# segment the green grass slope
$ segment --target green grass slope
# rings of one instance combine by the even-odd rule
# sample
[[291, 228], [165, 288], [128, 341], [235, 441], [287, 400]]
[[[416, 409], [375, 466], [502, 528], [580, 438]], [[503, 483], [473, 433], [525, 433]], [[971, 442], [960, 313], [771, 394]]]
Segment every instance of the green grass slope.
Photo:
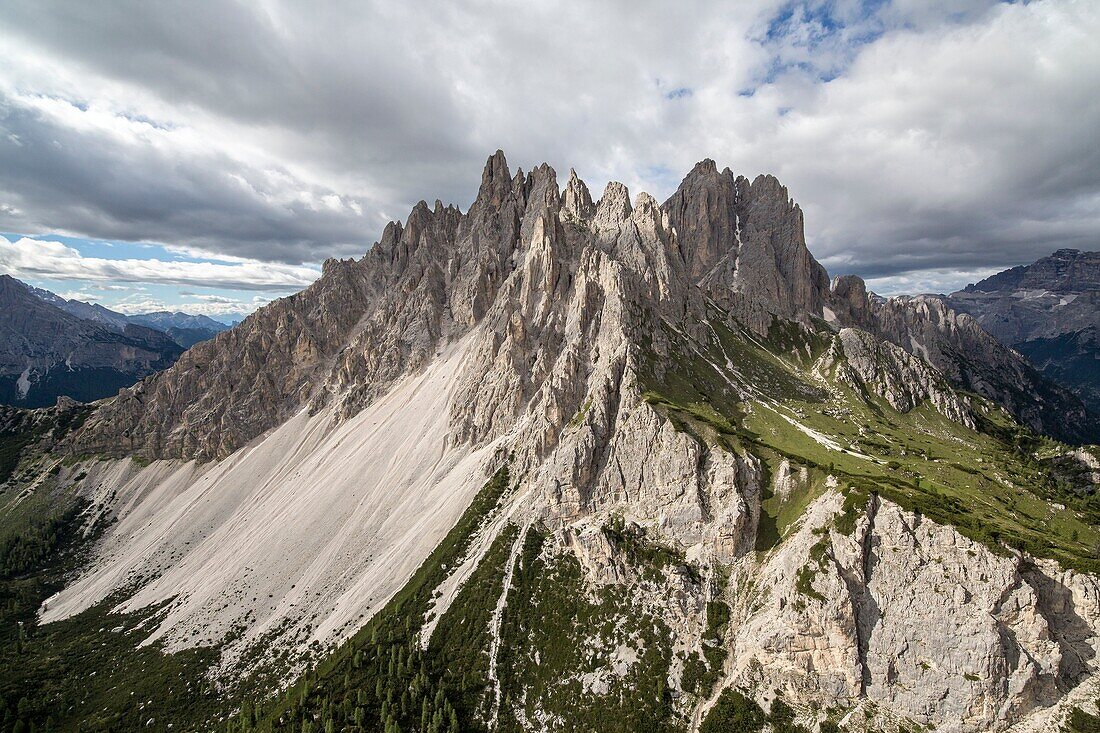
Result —
[[774, 542], [824, 486], [825, 475], [836, 477], [854, 505], [873, 492], [1002, 552], [1010, 547], [1081, 570], [1100, 573], [1100, 498], [1064, 482], [1052, 464], [1071, 448], [1017, 426], [1003, 411], [973, 394], [967, 396], [978, 412], [979, 429], [973, 430], [942, 415], [926, 402], [903, 414], [875, 394], [855, 390], [826, 374], [819, 374], [807, 356], [823, 338], [820, 332], [807, 331], [801, 345], [787, 328], [782, 347], [714, 322], [713, 339], [700, 346], [667, 329], [675, 343], [672, 367], [658, 369], [655, 356], [646, 372], [646, 399], [683, 429], [710, 444], [732, 451], [754, 453], [775, 471], [783, 460], [810, 471], [810, 486], [781, 503], [772, 497], [765, 500], [764, 536]]

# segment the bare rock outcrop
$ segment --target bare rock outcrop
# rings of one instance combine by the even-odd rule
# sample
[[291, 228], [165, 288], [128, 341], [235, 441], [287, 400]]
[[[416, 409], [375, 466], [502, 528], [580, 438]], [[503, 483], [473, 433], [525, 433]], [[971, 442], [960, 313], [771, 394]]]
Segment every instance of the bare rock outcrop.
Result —
[[956, 312], [937, 296], [899, 296], [886, 299], [868, 293], [860, 279], [850, 276], [834, 281], [830, 308], [840, 324], [861, 328], [922, 358], [940, 372], [955, 386], [981, 395], [1005, 408], [1022, 423], [1037, 431], [1074, 443], [1100, 441], [1100, 423], [1075, 395], [1043, 378], [1026, 360], [990, 335], [968, 314]]
[[884, 500], [873, 500], [850, 536], [828, 528], [840, 507], [839, 496], [829, 493], [806, 513], [803, 526], [758, 568], [746, 564], [731, 580], [737, 618], [731, 644], [730, 682], [754, 689], [780, 689], [815, 706], [852, 708], [865, 699], [908, 719], [946, 731], [1003, 730], [1038, 707], [1049, 706], [1084, 676], [1096, 654], [1098, 600], [1094, 578], [1066, 572], [1016, 556], [1001, 556], [959, 535], [954, 529], [928, 522]]
[[833, 368], [837, 379], [857, 391], [869, 390], [882, 397], [898, 412], [909, 412], [926, 399], [941, 413], [950, 419], [972, 428], [976, 427], [972, 410], [950, 386], [945, 377], [924, 360], [889, 342], [882, 341], [867, 332], [852, 328], [842, 328], [820, 365], [825, 369]]
[[765, 332], [776, 315], [791, 319], [820, 316], [828, 294], [828, 276], [806, 248], [802, 210], [790, 198], [787, 190], [772, 176], [760, 175], [750, 183], [744, 176], [736, 176], [727, 168], [720, 172], [710, 159], [701, 162], [687, 175], [676, 192], [663, 206], [678, 234], [681, 255], [689, 275], [712, 299], [738, 315], [746, 324]]

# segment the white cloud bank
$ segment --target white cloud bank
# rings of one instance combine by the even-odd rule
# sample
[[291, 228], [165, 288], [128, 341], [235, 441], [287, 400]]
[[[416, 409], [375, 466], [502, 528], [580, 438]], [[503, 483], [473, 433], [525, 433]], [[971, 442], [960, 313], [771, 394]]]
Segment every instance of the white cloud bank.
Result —
[[150, 259], [109, 259], [83, 256], [79, 251], [62, 243], [24, 237], [13, 242], [0, 235], [0, 272], [22, 279], [43, 279], [108, 283], [137, 283], [210, 287], [246, 290], [284, 292], [303, 288], [315, 280], [319, 273], [308, 267], [249, 261], [227, 264], [207, 262], [187, 262]]
[[142, 295], [103, 304], [110, 309], [130, 315], [164, 311], [183, 312], [193, 315], [203, 315], [215, 318], [230, 316], [242, 317], [267, 304], [272, 298], [258, 295], [250, 299], [223, 298], [216, 300], [210, 300], [199, 298], [185, 298], [173, 301]]

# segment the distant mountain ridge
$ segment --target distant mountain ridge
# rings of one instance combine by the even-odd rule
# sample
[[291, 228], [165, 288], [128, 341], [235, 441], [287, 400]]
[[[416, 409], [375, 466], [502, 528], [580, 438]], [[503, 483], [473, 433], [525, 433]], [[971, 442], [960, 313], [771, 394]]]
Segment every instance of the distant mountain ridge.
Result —
[[94, 303], [64, 298], [50, 291], [28, 285], [6, 275], [0, 280], [4, 309], [2, 325], [3, 342], [0, 346], [0, 403], [23, 407], [43, 407], [51, 405], [61, 396], [87, 402], [110, 396], [154, 372], [171, 366], [185, 350], [226, 330], [231, 327], [206, 316], [166, 311], [127, 315]]
[[126, 315], [109, 309], [101, 305], [72, 299], [67, 299], [48, 290], [28, 285], [24, 284], [32, 294], [70, 314], [82, 319], [96, 322], [117, 330], [122, 330], [131, 322]]
[[204, 315], [195, 315], [182, 312], [162, 311], [134, 314], [125, 314], [109, 309], [102, 305], [73, 299], [67, 299], [50, 291], [27, 285], [28, 289], [35, 295], [49, 303], [79, 318], [100, 323], [120, 332], [129, 324], [141, 325], [168, 334], [185, 348], [211, 338], [218, 333], [227, 330], [231, 326]]
[[58, 397], [65, 396], [81, 401], [93, 401], [112, 394], [154, 372], [169, 367], [185, 349], [163, 332], [133, 323], [126, 323], [120, 327], [78, 317], [46, 301], [21, 282], [6, 275], [0, 275], [0, 403], [24, 407], [44, 407], [54, 404]]
[[1095, 411], [1100, 411], [1100, 327], [1090, 326], [1083, 329], [1050, 337], [1041, 337], [1016, 344], [1015, 348], [1037, 367], [1042, 373], [1052, 380], [1068, 387], [1077, 393], [1087, 405]]
[[1033, 263], [1010, 268], [943, 298], [950, 308], [974, 317], [984, 329], [1003, 343], [1023, 354], [1049, 379], [1075, 392], [1093, 412], [1100, 412], [1100, 321], [1100, 251], [1061, 249]]
[[129, 321], [167, 332], [171, 329], [202, 330], [211, 332], [215, 334], [228, 329], [228, 325], [204, 315], [194, 315], [182, 312], [159, 311], [137, 314], [128, 316]]
[[1017, 266], [988, 277], [981, 281], [967, 286], [964, 291], [970, 293], [1008, 292], [1022, 290], [1037, 290], [1065, 294], [1100, 290], [1100, 251], [1085, 251], [1063, 248], [1031, 264]]

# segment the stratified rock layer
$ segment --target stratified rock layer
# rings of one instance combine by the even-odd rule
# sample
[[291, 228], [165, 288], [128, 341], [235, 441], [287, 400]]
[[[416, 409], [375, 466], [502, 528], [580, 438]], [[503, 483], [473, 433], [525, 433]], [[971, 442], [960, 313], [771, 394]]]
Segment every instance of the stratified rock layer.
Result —
[[1003, 343], [1023, 354], [1045, 377], [1077, 394], [1095, 414], [1100, 414], [1100, 270], [1100, 253], [1062, 249], [1031, 264], [1011, 268], [944, 298], [952, 309], [972, 315], [984, 329]]

